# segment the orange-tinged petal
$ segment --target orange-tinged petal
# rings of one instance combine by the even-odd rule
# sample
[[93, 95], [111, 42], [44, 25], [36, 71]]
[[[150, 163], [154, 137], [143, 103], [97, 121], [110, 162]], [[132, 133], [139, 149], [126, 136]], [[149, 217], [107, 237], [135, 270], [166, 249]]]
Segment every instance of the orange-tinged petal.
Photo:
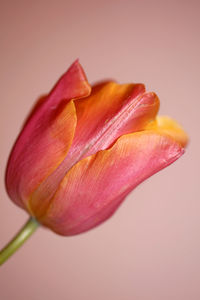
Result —
[[44, 97], [35, 107], [25, 124], [23, 129], [14, 146], [8, 163], [6, 175], [6, 185], [8, 193], [13, 201], [17, 204], [23, 207], [25, 202], [27, 202], [30, 195], [38, 186], [61, 162], [65, 157], [73, 138], [76, 124], [76, 114], [73, 102], [67, 104], [70, 100], [88, 96], [91, 89], [81, 65], [76, 61], [60, 79], [48, 96]]
[[145, 88], [143, 84], [123, 84], [121, 85], [114, 82], [110, 82], [98, 85], [94, 87], [90, 96], [84, 99], [75, 101], [77, 116], [77, 126], [74, 141], [72, 147], [71, 152], [76, 152], [81, 150], [82, 153], [81, 158], [105, 149], [115, 142], [117, 138], [124, 134], [131, 133], [143, 129], [144, 127], [149, 121], [154, 119], [159, 109], [159, 101], [157, 97], [154, 93], [145, 93]]
[[187, 145], [188, 141], [188, 137], [187, 135], [180, 125], [174, 120], [166, 116], [158, 116], [155, 120], [149, 123], [146, 127], [147, 130], [154, 130], [164, 134], [166, 134], [170, 136], [178, 142], [184, 147]]
[[42, 130], [36, 130], [34, 135], [32, 135], [23, 141], [23, 151], [20, 152], [17, 157], [12, 155], [10, 159], [7, 171], [7, 186], [9, 194], [14, 201], [21, 206], [28, 207], [28, 202], [34, 191], [41, 183], [62, 161], [66, 155], [72, 142], [74, 135], [76, 124], [76, 116], [75, 107], [73, 101], [70, 101], [58, 110], [54, 112], [55, 115], [47, 127]]
[[43, 217], [39, 216], [39, 221], [61, 235], [73, 235], [87, 230], [97, 225], [105, 220], [113, 213], [130, 191], [147, 178], [170, 164], [183, 154], [183, 148], [170, 137], [151, 131], [143, 131], [122, 136], [110, 149], [101, 151], [82, 160], [75, 165], [66, 175], [60, 185], [55, 195], [52, 199], [48, 209]]
[[107, 82], [95, 86], [90, 96], [80, 100], [76, 100], [75, 103], [77, 115], [77, 125], [73, 143], [64, 161], [55, 171], [40, 187], [37, 191], [34, 197], [37, 198], [44, 194], [46, 198], [46, 192], [48, 189], [49, 195], [55, 192], [60, 182], [70, 168], [81, 159], [95, 153], [100, 150], [103, 150], [109, 147], [122, 135], [143, 129], [149, 121], [153, 120], [155, 117], [159, 108], [159, 99], [154, 93], [148, 92], [150, 93], [145, 92], [145, 87], [141, 84], [126, 84], [122, 85], [112, 82]]

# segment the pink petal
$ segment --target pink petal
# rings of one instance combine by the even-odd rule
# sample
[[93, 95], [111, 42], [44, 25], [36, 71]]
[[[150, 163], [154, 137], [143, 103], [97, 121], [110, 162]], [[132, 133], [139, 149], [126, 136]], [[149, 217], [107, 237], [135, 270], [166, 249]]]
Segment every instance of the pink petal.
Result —
[[77, 60], [64, 75], [60, 79], [50, 94], [42, 101], [36, 107], [26, 123], [13, 149], [8, 163], [6, 175], [6, 184], [8, 193], [13, 201], [17, 204], [23, 207], [28, 205], [28, 200], [33, 192], [49, 174], [55, 170], [65, 157], [72, 142], [74, 135], [76, 124], [76, 113], [73, 101], [69, 102], [71, 98], [78, 98], [86, 96], [90, 93], [90, 87], [80, 65]]
[[[40, 216], [39, 221], [56, 232], [62, 235], [74, 235], [85, 231], [99, 224], [109, 217], [116, 209], [127, 195], [132, 190], [140, 183], [147, 178], [170, 164], [182, 155], [184, 151], [179, 143], [167, 136], [151, 131], [143, 131], [122, 136], [109, 150], [103, 150], [80, 161], [69, 171], [61, 183], [59, 188], [46, 210], [44, 217]], [[37, 218], [37, 209], [35, 212]]]
[[48, 179], [42, 183], [33, 196], [35, 202], [47, 201], [47, 195], [45, 191], [48, 190], [50, 196], [57, 190], [57, 188], [60, 182], [71, 167], [81, 159], [95, 153], [100, 150], [103, 150], [109, 147], [122, 135], [143, 129], [149, 121], [153, 120], [155, 117], [159, 108], [159, 98], [153, 93], [146, 93], [143, 84], [128, 84], [120, 85], [113, 82], [107, 82], [94, 87], [90, 96], [86, 98], [75, 101], [77, 116], [77, 125], [73, 143], [65, 159], [62, 163]]

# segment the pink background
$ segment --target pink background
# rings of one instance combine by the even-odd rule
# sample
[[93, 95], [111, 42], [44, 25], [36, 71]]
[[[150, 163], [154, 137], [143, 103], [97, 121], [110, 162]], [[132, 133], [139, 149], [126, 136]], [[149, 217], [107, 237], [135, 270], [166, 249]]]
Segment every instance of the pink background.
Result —
[[9, 152], [27, 114], [38, 96], [49, 91], [54, 83], [78, 56], [91, 82], [107, 78], [115, 78], [120, 82], [144, 82], [149, 90], [155, 91], [161, 99], [161, 114], [167, 114], [177, 119], [184, 127], [190, 136], [191, 142], [185, 155], [173, 165], [146, 181], [131, 194], [112, 218], [94, 230], [75, 237], [64, 238], [42, 228], [0, 269], [0, 299], [5, 300], [45, 300], [76, 300], [133, 300], [200, 300], [200, 244], [199, 229], [200, 225], [199, 158], [199, 125], [200, 31], [200, 5], [198, 0], [182, 1], [129, 1], [123, 0], [81, 1], [16, 1], [2, 0], [0, 6], [1, 62], [0, 75], [1, 96], [0, 127], [1, 134], [0, 227], [0, 246], [5, 245], [27, 219], [27, 214], [16, 206], [9, 200], [4, 188], [4, 172]]

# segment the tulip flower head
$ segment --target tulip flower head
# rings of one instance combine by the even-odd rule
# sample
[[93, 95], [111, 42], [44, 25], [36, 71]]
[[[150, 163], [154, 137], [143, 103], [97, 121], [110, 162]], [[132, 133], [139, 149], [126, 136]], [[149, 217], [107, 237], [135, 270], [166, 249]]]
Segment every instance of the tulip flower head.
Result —
[[77, 60], [61, 78], [49, 94], [41, 101], [37, 105], [26, 122], [14, 146], [7, 166], [6, 179], [7, 191], [12, 201], [25, 210], [41, 224], [62, 235], [74, 235], [90, 229], [99, 224], [111, 216], [130, 192], [139, 184], [147, 178], [172, 163], [184, 153], [184, 148], [187, 142], [187, 136], [178, 124], [168, 117], [157, 117], [159, 106], [159, 100], [156, 94], [152, 92], [146, 92], [143, 84], [120, 84], [110, 81], [101, 83], [91, 87], [80, 64]]

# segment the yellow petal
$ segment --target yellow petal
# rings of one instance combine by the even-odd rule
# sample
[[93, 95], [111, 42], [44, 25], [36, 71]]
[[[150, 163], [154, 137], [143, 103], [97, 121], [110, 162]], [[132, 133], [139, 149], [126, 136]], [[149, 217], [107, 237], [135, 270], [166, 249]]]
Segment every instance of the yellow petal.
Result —
[[188, 137], [187, 135], [180, 125], [174, 120], [166, 116], [158, 116], [156, 119], [148, 124], [145, 129], [148, 130], [154, 130], [158, 132], [163, 133], [171, 137], [176, 141], [181, 144], [181, 146], [185, 147], [187, 145], [188, 141]]

